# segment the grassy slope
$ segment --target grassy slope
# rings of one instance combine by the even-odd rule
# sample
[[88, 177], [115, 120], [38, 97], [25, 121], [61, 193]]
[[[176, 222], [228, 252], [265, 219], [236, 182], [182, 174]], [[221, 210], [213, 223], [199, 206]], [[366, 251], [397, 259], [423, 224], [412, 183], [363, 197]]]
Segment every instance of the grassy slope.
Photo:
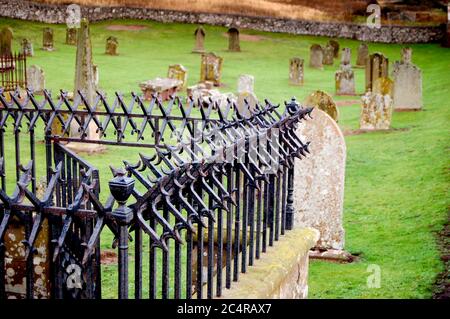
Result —
[[[448, 176], [446, 170], [448, 166], [448, 138], [450, 70], [450, 51], [435, 45], [414, 45], [414, 62], [423, 70], [425, 111], [418, 113], [394, 113], [393, 127], [401, 130], [385, 133], [373, 133], [346, 137], [348, 152], [345, 199], [344, 226], [346, 230], [346, 247], [349, 251], [362, 253], [362, 261], [354, 264], [339, 265], [313, 261], [310, 268], [310, 298], [369, 298], [375, 297], [396, 298], [425, 298], [431, 296], [431, 287], [435, 277], [442, 267], [436, 247], [434, 233], [440, 229], [446, 217]], [[189, 69], [189, 85], [199, 80], [199, 55], [192, 54], [194, 25], [164, 24], [141, 21], [95, 23], [92, 27], [95, 61], [100, 67], [100, 85], [110, 96], [115, 89], [126, 93], [139, 90], [137, 83], [142, 80], [165, 75], [169, 64], [180, 63]], [[235, 91], [238, 74], [251, 73], [256, 77], [255, 89], [257, 96], [281, 103], [292, 96], [302, 99], [315, 88], [334, 93], [334, 75], [338, 62], [322, 71], [305, 68], [305, 87], [298, 88], [287, 85], [288, 61], [291, 56], [299, 56], [309, 60], [308, 48], [313, 43], [325, 43], [328, 39], [311, 37], [243, 31], [247, 33], [263, 35], [266, 39], [258, 42], [241, 42], [242, 53], [226, 53], [227, 41], [223, 35], [225, 28], [207, 26], [206, 48], [224, 57], [223, 81], [227, 86], [221, 91]], [[40, 65], [46, 71], [47, 86], [55, 92], [61, 88], [73, 88], [75, 47], [63, 45], [65, 37], [64, 26], [54, 26], [57, 52], [44, 52], [39, 50], [43, 24], [1, 19], [0, 26], [8, 24], [14, 28], [17, 46], [21, 37], [28, 36], [34, 41], [36, 55], [29, 62]], [[111, 176], [105, 164], [120, 165], [122, 159], [136, 160], [137, 155], [126, 149], [110, 150], [104, 156], [84, 156], [101, 169], [103, 188]], [[341, 107], [341, 127], [345, 129], [357, 129], [359, 119], [359, 105]], [[369, 274], [365, 271], [370, 263], [381, 266], [381, 289], [368, 289], [366, 283]], [[103, 54], [105, 40], [108, 35], [117, 35], [120, 43], [120, 57], [111, 57]], [[400, 45], [370, 44], [370, 51], [382, 51], [393, 61], [399, 59]], [[119, 23], [148, 25], [148, 30], [134, 32], [105, 30], [106, 25]], [[362, 93], [364, 83], [364, 70], [356, 70], [357, 90]], [[339, 39], [340, 45], [352, 48], [354, 62], [358, 42]]]

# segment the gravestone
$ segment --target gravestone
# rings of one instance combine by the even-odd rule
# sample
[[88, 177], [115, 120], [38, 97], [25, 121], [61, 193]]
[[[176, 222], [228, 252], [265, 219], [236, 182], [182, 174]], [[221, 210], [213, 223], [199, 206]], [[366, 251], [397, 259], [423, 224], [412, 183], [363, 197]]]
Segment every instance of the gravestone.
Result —
[[54, 51], [54, 38], [53, 29], [49, 28], [44, 28], [43, 31], [43, 45], [42, 50], [49, 51]]
[[228, 103], [227, 99], [229, 99], [233, 102], [236, 102], [237, 98], [233, 93], [220, 93], [217, 89], [213, 89], [213, 85], [208, 82], [204, 83], [200, 83], [196, 85], [187, 88], [187, 96], [193, 99], [195, 105], [199, 107], [199, 101], [203, 100], [210, 99], [218, 104], [219, 108], [224, 109], [226, 108]]
[[238, 88], [237, 107], [240, 114], [246, 118], [248, 118], [254, 110], [257, 103], [258, 103], [258, 99], [254, 93], [254, 77], [251, 75], [241, 75], [238, 79]]
[[345, 232], [343, 226], [343, 210], [344, 188], [346, 156], [346, 146], [344, 137], [336, 122], [327, 114], [316, 108], [312, 112], [312, 119], [303, 122], [297, 127], [296, 135], [303, 141], [313, 141], [309, 147], [310, 154], [301, 160], [296, 159], [297, 163], [294, 167], [294, 203], [295, 213], [294, 217], [296, 227], [313, 227], [320, 231], [320, 238], [316, 245], [319, 250], [343, 250], [345, 242]]
[[369, 54], [368, 46], [366, 43], [362, 43], [359, 45], [358, 52], [356, 66], [356, 67], [361, 68], [365, 68], [366, 64]]
[[384, 95], [379, 93], [375, 93], [368, 91], [362, 98], [362, 107], [360, 119], [360, 130], [388, 130], [391, 124], [393, 107], [392, 102], [392, 97], [388, 94]]
[[310, 49], [310, 67], [314, 68], [323, 69], [323, 50], [321, 46], [317, 44], [313, 44]]
[[333, 65], [334, 63], [334, 55], [335, 57], [334, 51], [334, 47], [329, 44], [327, 44], [324, 49], [323, 52], [323, 64], [326, 65]]
[[344, 48], [342, 51], [342, 56], [341, 61], [340, 70], [337, 71], [335, 75], [335, 79], [336, 95], [355, 95], [355, 83], [354, 72], [351, 65], [351, 50], [348, 48]]
[[241, 51], [240, 48], [239, 34], [239, 30], [236, 28], [233, 27], [229, 29], [227, 33], [228, 33], [229, 40], [228, 51], [237, 52]]
[[296, 57], [290, 59], [289, 72], [289, 82], [291, 85], [295, 85], [302, 86], [304, 83], [304, 60]]
[[182, 81], [174, 78], [161, 78], [157, 77], [157, 78], [142, 82], [139, 85], [143, 93], [145, 100], [152, 100], [154, 95], [158, 95], [159, 98], [164, 101], [169, 100], [171, 95], [173, 95], [178, 91], [182, 84]]
[[205, 53], [207, 54], [202, 54], [201, 59], [201, 63], [200, 82], [211, 81], [216, 86], [220, 86], [221, 82], [221, 77], [223, 61], [223, 58], [218, 56], [213, 53]]
[[240, 75], [238, 79], [238, 90], [237, 88], [238, 93], [253, 93], [254, 91], [254, 76], [245, 74], [241, 75]]
[[402, 60], [394, 63], [392, 76], [394, 84], [393, 91], [393, 100], [394, 110], [421, 110], [423, 106], [422, 93], [422, 73], [420, 69], [412, 63], [411, 59], [412, 53], [412, 48], [404, 48], [402, 51]]
[[339, 42], [338, 42], [335, 40], [329, 40], [329, 44], [334, 48], [334, 58], [338, 58], [339, 56], [340, 47]]
[[204, 42], [206, 34], [204, 29], [201, 26], [197, 28], [194, 33], [195, 37], [195, 46], [192, 52], [195, 53], [204, 53], [205, 51], [204, 46]]
[[66, 42], [64, 42], [68, 45], [76, 45], [77, 41], [77, 28], [68, 28], [70, 27], [66, 28]]
[[323, 111], [328, 114], [331, 118], [337, 122], [339, 117], [339, 112], [337, 107], [331, 96], [325, 92], [320, 90], [317, 90], [309, 95], [305, 100], [303, 104], [308, 107], [312, 107], [317, 108]]
[[42, 94], [45, 88], [45, 73], [39, 66], [35, 65], [32, 65], [28, 67], [27, 68], [26, 72], [27, 76], [27, 88], [31, 89], [34, 93], [35, 94]]
[[168, 70], [168, 74], [167, 77], [171, 79], [176, 79], [181, 81], [183, 83], [179, 86], [179, 90], [186, 88], [187, 84], [187, 80], [188, 74], [187, 70], [183, 65], [179, 64], [174, 64], [176, 65], [170, 65]]
[[366, 61], [366, 72], [365, 76], [366, 80], [366, 91], [370, 90], [373, 91], [373, 83], [379, 78], [387, 78], [389, 73], [388, 70], [389, 62], [387, 57], [380, 53], [376, 53], [371, 55], [370, 55]]
[[105, 54], [110, 55], [114, 55], [112, 56], [118, 55], [118, 42], [117, 38], [113, 36], [109, 36], [106, 41], [106, 45]]
[[33, 45], [31, 41], [32, 40], [26, 39], [28, 38], [23, 38], [21, 42], [21, 44], [22, 52], [25, 56], [30, 57], [34, 56], [34, 50]]
[[[74, 96], [75, 101], [80, 98], [77, 92], [81, 91], [89, 106], [93, 107], [96, 96], [96, 73], [94, 69], [89, 23], [86, 19], [83, 19], [80, 24], [77, 37], [77, 45], [75, 69]], [[69, 142], [67, 147], [76, 152], [89, 152], [87, 153], [101, 152], [105, 150], [105, 146], [87, 143]], [[92, 120], [88, 126], [86, 139], [93, 140], [97, 140], [101, 138], [95, 124]], [[79, 126], [76, 121], [71, 121], [70, 136], [76, 138], [80, 138]]]
[[4, 27], [0, 32], [0, 56], [8, 55], [8, 56], [12, 54], [12, 47], [13, 33], [12, 29], [8, 27]]

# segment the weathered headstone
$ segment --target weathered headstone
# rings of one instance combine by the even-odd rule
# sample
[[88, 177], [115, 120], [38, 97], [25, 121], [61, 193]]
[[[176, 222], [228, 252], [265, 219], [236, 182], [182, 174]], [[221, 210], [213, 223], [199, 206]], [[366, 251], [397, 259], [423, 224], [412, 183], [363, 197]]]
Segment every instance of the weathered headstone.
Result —
[[21, 44], [22, 52], [25, 56], [30, 57], [34, 56], [34, 50], [33, 45], [31, 41], [32, 40], [26, 39], [28, 38], [23, 38], [21, 42]]
[[343, 210], [344, 188], [346, 156], [346, 146], [344, 137], [336, 122], [327, 114], [319, 109], [315, 108], [312, 113], [313, 120], [304, 121], [298, 127], [296, 133], [302, 141], [314, 141], [309, 147], [310, 154], [295, 165], [294, 182], [294, 193], [295, 223], [296, 227], [313, 227], [319, 230], [320, 238], [315, 247], [321, 250], [335, 250], [340, 251], [344, 249], [345, 239], [345, 232], [343, 226]]
[[315, 68], [323, 69], [323, 50], [321, 46], [317, 44], [313, 44], [310, 49], [310, 67]]
[[341, 61], [340, 70], [337, 71], [335, 75], [335, 79], [336, 95], [355, 95], [355, 83], [354, 72], [351, 65], [351, 51], [349, 48], [345, 48], [341, 51], [343, 51]]
[[309, 95], [304, 101], [304, 105], [308, 107], [314, 107], [319, 109], [327, 113], [331, 118], [337, 122], [339, 117], [339, 112], [337, 107], [335, 103], [330, 95], [323, 91], [317, 90]]
[[12, 29], [8, 27], [4, 27], [0, 32], [0, 56], [9, 55], [13, 54], [12, 53], [12, 47], [13, 33]]
[[54, 40], [53, 29], [47, 27], [43, 29], [43, 45], [42, 50], [49, 51], [53, 51], [54, 49]]
[[361, 68], [365, 68], [366, 64], [366, 60], [368, 59], [369, 55], [369, 51], [368, 47], [366, 43], [362, 43], [359, 45], [358, 52], [356, 66], [356, 67]]
[[167, 77], [171, 79], [176, 79], [182, 81], [182, 83], [179, 87], [180, 90], [186, 88], [187, 84], [187, 80], [188, 74], [187, 70], [183, 65], [179, 64], [174, 64], [176, 65], [170, 65], [168, 70], [168, 74]]
[[241, 92], [238, 94], [237, 101], [237, 107], [239, 114], [246, 118], [250, 117], [251, 115], [254, 111], [258, 102], [258, 100], [255, 94], [251, 92]]
[[365, 74], [366, 82], [366, 91], [370, 90], [373, 91], [373, 85], [375, 81], [379, 78], [387, 78], [389, 73], [388, 70], [389, 62], [387, 57], [380, 53], [377, 53], [370, 55], [366, 61], [366, 76]]
[[237, 52], [241, 51], [240, 48], [239, 34], [239, 30], [237, 28], [233, 27], [231, 29], [230, 27], [227, 33], [228, 33], [229, 41], [228, 50], [233, 52]]
[[394, 84], [393, 93], [393, 104], [395, 110], [419, 110], [423, 108], [422, 91], [422, 71], [411, 62], [412, 49], [408, 48], [404, 48], [402, 51], [402, 61], [398, 61], [394, 63], [392, 76]]
[[35, 94], [42, 94], [44, 89], [45, 89], [45, 73], [39, 66], [35, 65], [30, 65], [32, 66], [27, 67], [26, 74], [27, 72], [27, 88], [31, 89]]
[[329, 44], [327, 44], [324, 49], [323, 52], [323, 64], [326, 65], [333, 65], [334, 63], [334, 55], [335, 57], [334, 51], [334, 47]]
[[77, 41], [77, 28], [73, 28], [67, 27], [66, 30], [66, 41], [65, 43], [69, 45], [76, 45]]
[[336, 58], [340, 57], [339, 56], [340, 47], [339, 42], [338, 42], [335, 40], [330, 40], [329, 43], [334, 49], [334, 57]]
[[220, 86], [221, 82], [221, 77], [223, 61], [223, 58], [218, 56], [213, 53], [206, 53], [201, 55], [201, 65], [200, 82], [210, 81], [214, 83], [215, 86]]
[[204, 83], [200, 83], [196, 85], [187, 88], [187, 96], [193, 99], [194, 103], [198, 106], [199, 100], [203, 100], [210, 99], [214, 102], [218, 104], [219, 108], [224, 109], [226, 108], [228, 103], [228, 99], [233, 102], [236, 102], [237, 98], [233, 93], [220, 93], [217, 89], [213, 89], [212, 83], [208, 82]]
[[299, 85], [299, 86], [303, 85], [304, 81], [304, 60], [297, 57], [293, 57], [295, 58], [290, 59], [289, 72], [289, 83], [293, 85]]
[[254, 91], [254, 76], [245, 74], [241, 75], [240, 75], [238, 79], [238, 90], [237, 88], [238, 93], [253, 93]]
[[118, 42], [117, 38], [113, 36], [109, 36], [106, 41], [106, 45], [105, 54], [110, 55], [118, 55]]
[[178, 91], [182, 84], [182, 81], [174, 78], [158, 78], [157, 78], [142, 82], [139, 85], [144, 95], [144, 100], [152, 100], [154, 94], [158, 95], [163, 101], [169, 100], [171, 95], [173, 95]]
[[384, 95], [379, 93], [374, 93], [369, 90], [362, 98], [362, 107], [360, 119], [360, 130], [388, 130], [391, 124], [393, 107], [392, 104], [392, 97], [388, 94]]
[[204, 29], [201, 26], [197, 28], [194, 33], [195, 37], [195, 46], [192, 52], [195, 53], [204, 53], [205, 51], [204, 46], [204, 42], [206, 34]]

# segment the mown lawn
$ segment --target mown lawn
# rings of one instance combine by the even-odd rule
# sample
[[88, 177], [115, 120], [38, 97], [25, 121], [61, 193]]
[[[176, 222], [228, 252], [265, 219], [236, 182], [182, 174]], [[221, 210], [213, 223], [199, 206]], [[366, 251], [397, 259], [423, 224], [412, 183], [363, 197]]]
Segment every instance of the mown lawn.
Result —
[[[413, 60], [423, 71], [424, 110], [420, 112], [394, 114], [392, 126], [394, 130], [384, 133], [370, 133], [346, 137], [348, 153], [347, 162], [344, 214], [344, 225], [346, 232], [346, 250], [361, 255], [361, 261], [351, 264], [336, 264], [312, 261], [310, 268], [310, 298], [431, 298], [434, 278], [442, 269], [435, 236], [447, 218], [448, 200], [448, 159], [450, 107], [450, 50], [441, 48], [437, 44], [413, 45]], [[91, 28], [95, 63], [100, 67], [100, 87], [111, 97], [116, 90], [126, 93], [139, 91], [138, 82], [166, 74], [168, 65], [181, 62], [189, 71], [189, 85], [196, 83], [199, 78], [200, 55], [190, 53], [194, 44], [193, 33], [196, 25], [168, 24], [128, 20], [94, 23]], [[303, 57], [308, 66], [310, 44], [315, 43], [326, 44], [328, 38], [279, 34], [240, 30], [244, 34], [258, 35], [257, 41], [241, 41], [242, 53], [227, 53], [226, 28], [206, 26], [206, 48], [224, 57], [223, 80], [225, 87], [220, 89], [225, 92], [237, 90], [237, 77], [241, 74], [255, 75], [255, 92], [260, 99], [267, 98], [279, 104], [293, 96], [301, 100], [314, 89], [321, 89], [334, 94], [334, 73], [340, 61], [322, 71], [305, 68], [305, 86], [300, 88], [288, 85], [288, 61], [293, 56]], [[30, 37], [34, 44], [36, 56], [29, 60], [29, 64], [37, 64], [45, 70], [47, 85], [55, 94], [62, 88], [72, 91], [74, 83], [75, 47], [64, 45], [65, 25], [54, 26], [56, 52], [40, 51], [43, 24], [4, 19], [0, 19], [0, 26], [9, 25], [14, 29], [16, 50], [22, 37]], [[103, 188], [111, 177], [106, 165], [121, 166], [123, 158], [135, 162], [138, 150], [109, 148], [107, 154], [84, 157], [100, 169]], [[358, 129], [360, 104], [340, 108], [340, 125], [343, 130]], [[382, 51], [392, 62], [400, 58], [401, 45], [369, 44], [370, 52]], [[367, 288], [368, 265], [378, 265], [381, 270], [381, 288]], [[110, 34], [119, 38], [119, 57], [104, 56], [105, 41]], [[139, 31], [110, 31], [105, 28], [112, 24], [145, 25], [147, 29]], [[114, 296], [116, 278], [106, 271], [103, 276], [112, 288], [105, 291], [107, 296]], [[356, 69], [357, 91], [362, 94], [364, 85], [364, 70]], [[351, 47], [355, 63], [358, 41], [339, 40], [341, 47]], [[38, 145], [38, 158], [43, 159], [43, 145]], [[336, 100], [354, 100], [356, 97], [336, 97]], [[12, 177], [8, 182], [9, 191], [13, 186]], [[111, 241], [101, 243], [109, 247]], [[8, 171], [9, 176], [14, 176], [13, 171]]]

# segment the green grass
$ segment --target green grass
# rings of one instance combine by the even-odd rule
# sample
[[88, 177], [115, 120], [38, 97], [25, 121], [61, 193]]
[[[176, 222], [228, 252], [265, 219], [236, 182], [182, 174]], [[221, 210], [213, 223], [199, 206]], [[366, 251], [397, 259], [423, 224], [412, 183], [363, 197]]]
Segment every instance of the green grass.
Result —
[[[344, 227], [346, 231], [346, 250], [361, 254], [361, 261], [353, 264], [334, 264], [316, 261], [311, 261], [309, 281], [311, 298], [431, 298], [434, 279], [443, 268], [437, 248], [435, 233], [441, 229], [447, 217], [448, 199], [448, 160], [450, 105], [450, 50], [441, 48], [436, 44], [413, 45], [413, 60], [423, 71], [424, 112], [394, 113], [392, 125], [395, 130], [387, 133], [370, 133], [345, 137], [348, 151], [344, 211]], [[137, 84], [143, 80], [165, 75], [169, 64], [180, 63], [189, 69], [189, 85], [195, 84], [199, 78], [200, 55], [190, 53], [194, 43], [193, 33], [196, 25], [164, 24], [145, 21], [110, 21], [92, 24], [91, 30], [95, 63], [100, 67], [100, 87], [111, 97], [115, 90], [127, 93], [139, 90]], [[334, 93], [334, 73], [340, 62], [321, 71], [308, 68], [309, 48], [312, 43], [326, 44], [328, 38], [279, 34], [241, 30], [242, 33], [262, 35], [265, 39], [255, 42], [241, 41], [242, 53], [226, 53], [227, 39], [223, 35], [226, 29], [221, 27], [206, 26], [206, 48], [224, 57], [223, 76], [224, 92], [236, 92], [237, 78], [241, 73], [255, 75], [255, 92], [257, 96], [281, 103], [294, 95], [301, 100], [314, 90], [319, 89]], [[33, 40], [36, 56], [29, 60], [29, 64], [37, 64], [45, 70], [48, 88], [56, 94], [60, 88], [73, 90], [74, 80], [75, 47], [64, 45], [65, 29], [63, 25], [54, 26], [56, 52], [39, 51], [44, 24], [1, 19], [0, 26], [9, 25], [14, 28], [16, 49], [21, 38], [26, 36]], [[137, 149], [109, 148], [107, 154], [84, 157], [100, 169], [103, 188], [111, 177], [106, 165], [120, 166], [123, 159], [137, 160]], [[305, 85], [299, 88], [288, 85], [288, 61], [293, 55], [305, 58]], [[340, 108], [340, 125], [342, 129], [357, 129], [359, 121], [359, 104]], [[370, 52], [382, 51], [392, 62], [400, 58], [401, 45], [369, 44]], [[367, 279], [370, 274], [366, 270], [371, 263], [381, 267], [381, 288], [368, 288]], [[118, 36], [120, 57], [104, 56], [105, 39], [110, 35]], [[107, 31], [107, 24], [145, 24], [148, 29], [140, 31]], [[104, 278], [111, 286], [105, 295], [113, 297], [116, 279], [113, 266], [104, 272]], [[354, 64], [359, 41], [339, 39], [341, 46], [352, 48]], [[364, 70], [356, 69], [357, 92], [362, 93], [364, 86]], [[43, 145], [38, 145], [38, 159], [44, 160]], [[336, 100], [355, 99], [336, 96]], [[8, 188], [12, 189], [13, 181], [9, 179]], [[103, 242], [102, 246], [109, 247], [110, 242]]]

